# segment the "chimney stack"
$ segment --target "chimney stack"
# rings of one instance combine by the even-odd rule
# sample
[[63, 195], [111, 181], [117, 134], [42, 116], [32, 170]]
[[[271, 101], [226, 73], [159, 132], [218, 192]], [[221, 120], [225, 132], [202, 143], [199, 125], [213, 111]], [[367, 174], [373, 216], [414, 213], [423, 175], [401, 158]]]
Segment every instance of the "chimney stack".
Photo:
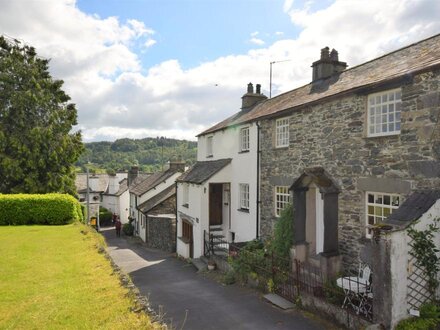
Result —
[[327, 78], [333, 75], [341, 72], [345, 70], [347, 66], [346, 62], [340, 62], [338, 58], [338, 52], [334, 49], [330, 52], [329, 46], [321, 49], [321, 55], [320, 59], [312, 64], [313, 72], [312, 82]]
[[137, 166], [132, 166], [128, 173], [128, 186], [130, 186], [134, 180], [135, 180], [139, 173], [139, 167]]
[[242, 96], [242, 108], [241, 108], [243, 112], [247, 112], [251, 110], [255, 105], [262, 101], [268, 99], [265, 95], [261, 93], [261, 85], [259, 84], [256, 85], [256, 91], [254, 94], [253, 84], [249, 83], [247, 87], [247, 93]]
[[185, 162], [183, 161], [170, 161], [169, 164], [169, 169], [178, 172], [182, 172], [182, 174], [185, 170]]

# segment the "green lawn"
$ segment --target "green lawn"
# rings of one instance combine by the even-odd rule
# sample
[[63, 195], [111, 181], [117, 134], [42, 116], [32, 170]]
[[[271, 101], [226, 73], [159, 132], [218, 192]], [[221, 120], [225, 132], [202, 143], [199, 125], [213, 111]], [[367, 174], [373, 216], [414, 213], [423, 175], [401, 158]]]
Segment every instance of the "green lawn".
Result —
[[[153, 328], [147, 316], [130, 312], [131, 301], [127, 294], [127, 290], [119, 285], [119, 279], [113, 274], [109, 261], [101, 254], [97, 252], [96, 246], [101, 243], [102, 238], [83, 225], [75, 224], [63, 226], [0, 226], [0, 329], [144, 329]], [[81, 230], [88, 233], [82, 235]]]

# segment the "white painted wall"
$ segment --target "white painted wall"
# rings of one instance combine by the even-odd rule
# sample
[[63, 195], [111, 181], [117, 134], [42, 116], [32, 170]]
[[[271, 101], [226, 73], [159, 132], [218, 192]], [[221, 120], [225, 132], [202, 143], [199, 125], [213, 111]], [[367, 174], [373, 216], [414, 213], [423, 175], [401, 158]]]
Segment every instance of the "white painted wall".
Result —
[[[209, 161], [228, 158], [232, 159], [231, 163], [201, 185], [190, 185], [189, 192], [189, 208], [184, 208], [179, 201], [183, 200], [183, 189], [178, 188], [178, 211], [200, 221], [193, 224], [194, 248], [194, 257], [196, 258], [203, 254], [203, 236], [204, 230], [209, 231], [209, 183], [230, 183], [230, 205], [224, 206], [223, 229], [223, 234], [229, 241], [231, 232], [235, 232], [235, 242], [241, 242], [248, 241], [256, 238], [257, 192], [257, 127], [255, 123], [227, 129], [199, 137], [197, 161]], [[249, 184], [249, 212], [240, 211], [239, 196], [239, 183]], [[244, 127], [249, 127], [249, 136], [250, 144], [248, 152], [240, 152], [240, 130]], [[207, 139], [209, 135], [213, 137], [212, 157], [207, 157]], [[177, 253], [186, 257], [186, 248], [182, 242], [178, 240], [177, 245]], [[178, 222], [178, 237], [181, 236], [181, 221], [179, 217]], [[229, 216], [226, 212], [230, 208], [231, 226], [229, 229]], [[187, 183], [179, 183], [180, 186]]]
[[182, 173], [181, 172], [177, 172], [163, 182], [159, 183], [156, 187], [148, 191], [142, 195], [137, 197], [137, 204], [136, 199], [134, 194], [130, 192], [130, 214], [134, 214], [136, 226], [134, 227], [136, 228], [135, 235], [139, 236], [143, 241], [146, 241], [145, 221], [143, 221], [141, 226], [141, 221], [140, 221], [142, 214], [141, 212], [137, 210], [137, 206], [150, 199], [172, 185], [174, 185], [176, 180]]
[[[409, 256], [409, 243], [410, 239], [405, 229], [401, 231], [393, 232], [390, 234], [389, 241], [391, 245], [391, 275], [392, 295], [391, 322], [393, 328], [400, 320], [409, 316], [408, 311], [409, 307], [407, 303], [408, 285], [408, 271], [411, 272], [413, 268], [411, 264], [408, 264]], [[439, 199], [419, 220], [415, 226], [415, 230], [425, 230], [429, 224], [433, 223], [433, 219], [440, 218], [440, 200]], [[440, 248], [440, 235], [438, 232], [435, 236], [435, 243], [438, 248]], [[438, 287], [436, 294], [438, 299], [440, 295], [440, 290]], [[440, 279], [440, 272], [437, 277]]]
[[123, 224], [128, 223], [129, 209], [129, 192], [127, 189], [124, 193], [119, 196], [119, 211], [120, 219]]

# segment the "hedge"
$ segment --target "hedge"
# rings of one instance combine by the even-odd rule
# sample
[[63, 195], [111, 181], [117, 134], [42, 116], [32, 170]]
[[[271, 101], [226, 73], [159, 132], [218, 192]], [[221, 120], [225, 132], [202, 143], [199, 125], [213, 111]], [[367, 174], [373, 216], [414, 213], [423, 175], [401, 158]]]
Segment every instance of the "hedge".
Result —
[[81, 205], [72, 195], [52, 193], [54, 194], [0, 194], [0, 225], [28, 225], [32, 224], [53, 225], [60, 225], [83, 220]]

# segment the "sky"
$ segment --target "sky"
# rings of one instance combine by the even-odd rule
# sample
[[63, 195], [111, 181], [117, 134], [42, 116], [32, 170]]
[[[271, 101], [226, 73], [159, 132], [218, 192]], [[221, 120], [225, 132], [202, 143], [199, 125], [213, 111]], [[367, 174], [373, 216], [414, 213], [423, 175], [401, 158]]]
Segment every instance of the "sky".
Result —
[[340, 59], [352, 67], [440, 32], [440, 0], [321, 0], [317, 1], [275, 0], [0, 0], [0, 33], [20, 40], [35, 47], [39, 55], [50, 59], [50, 71], [53, 77], [64, 81], [63, 89], [70, 95], [78, 110], [78, 124], [75, 130], [81, 130], [84, 142], [164, 136], [174, 138], [195, 140], [197, 134], [240, 110], [241, 100], [248, 83], [261, 84], [263, 93], [269, 97], [269, 63], [273, 61], [273, 76], [272, 97], [311, 82], [311, 63], [319, 59], [320, 49], [327, 46], [338, 50]]

